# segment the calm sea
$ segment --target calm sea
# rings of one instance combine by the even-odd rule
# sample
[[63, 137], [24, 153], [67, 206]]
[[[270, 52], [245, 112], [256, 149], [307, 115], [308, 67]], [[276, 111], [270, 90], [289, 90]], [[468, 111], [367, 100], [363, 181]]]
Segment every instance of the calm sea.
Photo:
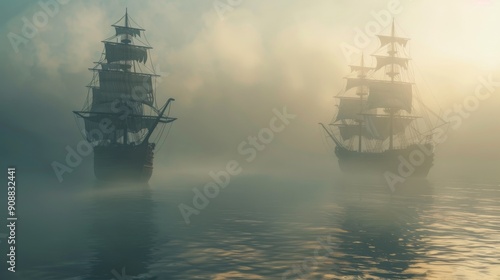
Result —
[[[328, 182], [276, 180], [265, 176], [236, 178], [197, 214], [190, 215], [190, 225], [186, 224], [178, 208], [180, 202], [192, 206], [193, 188], [203, 183], [191, 185], [153, 182], [148, 185], [103, 185], [92, 183], [71, 187], [44, 186], [43, 181], [19, 182], [21, 186], [30, 185], [29, 191], [19, 187], [16, 274], [6, 273], [5, 253], [2, 253], [2, 279], [43, 280], [117, 279], [400, 279], [500, 279], [500, 185], [496, 183], [433, 182], [423, 181], [409, 182], [394, 193], [387, 186], [339, 179]], [[5, 238], [0, 245], [5, 250]]]

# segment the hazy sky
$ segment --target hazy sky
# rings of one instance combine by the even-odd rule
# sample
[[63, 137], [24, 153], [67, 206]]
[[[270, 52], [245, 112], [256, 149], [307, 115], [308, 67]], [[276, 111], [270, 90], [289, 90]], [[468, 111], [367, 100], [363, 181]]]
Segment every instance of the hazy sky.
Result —
[[[397, 7], [398, 13], [394, 14], [400, 35], [411, 38], [411, 55], [419, 80], [419, 91], [434, 94], [443, 112], [463, 103], [479, 84], [478, 76], [500, 81], [500, 2], [491, 0], [401, 0], [399, 4], [388, 0], [375, 1], [347, 0], [292, 0], [192, 1], [186, 0], [158, 1], [73, 1], [58, 5], [59, 11], [53, 13], [32, 37], [13, 48], [12, 33], [23, 36], [23, 17], [33, 23], [33, 16], [45, 10], [35, 1], [12, 1], [0, 4], [0, 46], [2, 91], [0, 96], [1, 154], [3, 165], [14, 163], [32, 168], [43, 166], [49, 170], [51, 161], [63, 161], [66, 145], [75, 146], [81, 138], [71, 111], [80, 109], [86, 97], [86, 85], [91, 79], [90, 67], [98, 60], [102, 49], [101, 41], [115, 33], [110, 26], [122, 16], [127, 6], [132, 18], [144, 28], [153, 48], [152, 59], [162, 73], [169, 73], [158, 86], [158, 101], [164, 101], [169, 97], [177, 98], [171, 114], [178, 118], [165, 145], [156, 154], [156, 163], [177, 176], [222, 169], [229, 160], [245, 161], [236, 149], [240, 143], [269, 125], [273, 108], [288, 107], [288, 112], [298, 116], [257, 156], [255, 161], [245, 165], [245, 172], [318, 176], [336, 168], [333, 152], [327, 145], [317, 123], [330, 121], [334, 107], [334, 96], [341, 88], [350, 63], [342, 51], [342, 45], [356, 47], [357, 29], [364, 30], [373, 23], [380, 26], [373, 16], [389, 6]], [[448, 140], [437, 148], [436, 169], [452, 173], [462, 173], [463, 168], [475, 173], [480, 170], [498, 178], [493, 172], [500, 162], [499, 88], [486, 100], [482, 101], [457, 130], [451, 129]], [[362, 48], [368, 54], [377, 47], [377, 41], [368, 35], [370, 43]]]

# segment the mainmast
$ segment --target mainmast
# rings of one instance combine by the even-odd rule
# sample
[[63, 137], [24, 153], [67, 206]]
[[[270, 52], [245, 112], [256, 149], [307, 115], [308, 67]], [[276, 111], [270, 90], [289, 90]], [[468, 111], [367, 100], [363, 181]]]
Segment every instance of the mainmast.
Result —
[[[359, 128], [358, 141], [358, 152], [362, 152], [362, 144], [363, 126], [363, 122], [360, 117], [358, 120], [357, 118], [357, 120]], [[362, 114], [363, 112], [363, 96], [368, 94], [364, 91], [364, 86], [360, 86], [358, 91], [357, 94], [359, 97], [359, 113]], [[361, 69], [362, 69], [358, 75], [358, 77], [363, 81], [366, 77], [364, 62], [364, 53], [362, 53], [361, 62]]]
[[[390, 132], [389, 130], [390, 135], [389, 150], [393, 150], [393, 138], [394, 126], [393, 122], [394, 116], [394, 109], [390, 107], [389, 111], [390, 115]], [[389, 52], [390, 57], [394, 58], [396, 53], [395, 44], [393, 39], [391, 42], [391, 48]], [[391, 71], [390, 75], [391, 79], [391, 83], [394, 83], [394, 78], [396, 74], [395, 71], [395, 67], [394, 63], [391, 63]], [[391, 32], [391, 37], [394, 38], [395, 36], [395, 24], [394, 19], [393, 17]]]
[[[125, 145], [128, 145], [128, 118], [126, 118], [124, 124], [124, 131], [123, 135], [124, 139], [123, 141]], [[131, 39], [129, 38], [129, 34], [123, 34], [122, 37], [121, 42], [125, 44], [125, 45], [129, 45], [131, 43]], [[126, 8], [125, 21], [125, 28], [128, 29], [129, 27], [128, 8]], [[125, 62], [126, 65], [130, 65], [130, 62], [128, 61]], [[130, 69], [128, 68], [124, 68], [125, 70], [123, 71], [130, 71]]]
[[128, 14], [128, 8], [126, 8], [125, 21], [125, 27], [129, 28], [127, 27], [129, 27]]

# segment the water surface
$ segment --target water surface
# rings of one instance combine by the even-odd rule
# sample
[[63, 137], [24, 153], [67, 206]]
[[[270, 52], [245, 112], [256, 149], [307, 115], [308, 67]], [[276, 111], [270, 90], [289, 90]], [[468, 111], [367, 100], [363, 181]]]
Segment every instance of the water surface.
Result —
[[20, 219], [18, 230], [19, 250], [16, 277], [9, 274], [7, 279], [128, 279], [173, 279], [283, 279], [352, 279], [500, 279], [500, 202], [500, 185], [493, 183], [434, 182], [422, 181], [408, 183], [394, 193], [384, 184], [355, 183], [339, 179], [329, 183], [321, 182], [282, 181], [255, 176], [236, 178], [198, 214], [190, 217], [190, 225], [186, 224], [178, 209], [179, 203], [192, 204], [193, 188], [204, 184], [182, 185], [155, 183], [148, 185], [103, 185], [92, 182], [75, 188], [44, 186], [19, 193]]

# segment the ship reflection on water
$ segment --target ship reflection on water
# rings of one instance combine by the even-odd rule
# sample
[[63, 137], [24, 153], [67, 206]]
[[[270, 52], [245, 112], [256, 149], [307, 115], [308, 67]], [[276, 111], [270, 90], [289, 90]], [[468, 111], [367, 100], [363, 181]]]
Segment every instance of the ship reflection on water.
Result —
[[427, 247], [420, 230], [420, 212], [427, 210], [432, 203], [432, 188], [426, 179], [408, 181], [402, 185], [392, 194], [385, 190], [386, 186], [360, 185], [353, 185], [345, 183], [333, 199], [341, 209], [338, 230], [332, 235], [337, 241], [338, 245], [337, 250], [333, 255], [334, 261], [338, 266], [337, 271], [341, 276], [375, 277], [385, 279], [392, 279], [396, 277], [400, 279], [412, 279], [424, 277], [423, 271], [411, 268], [425, 253]]
[[97, 182], [90, 199], [90, 208], [87, 213], [90, 223], [87, 242], [91, 253], [89, 265], [90, 269], [86, 279], [136, 279], [126, 277], [139, 276], [143, 279], [158, 279], [148, 274], [148, 267], [152, 262], [152, 251], [155, 246], [155, 238], [158, 233], [153, 219], [154, 205], [151, 196], [151, 191], [148, 184], [113, 183]]

